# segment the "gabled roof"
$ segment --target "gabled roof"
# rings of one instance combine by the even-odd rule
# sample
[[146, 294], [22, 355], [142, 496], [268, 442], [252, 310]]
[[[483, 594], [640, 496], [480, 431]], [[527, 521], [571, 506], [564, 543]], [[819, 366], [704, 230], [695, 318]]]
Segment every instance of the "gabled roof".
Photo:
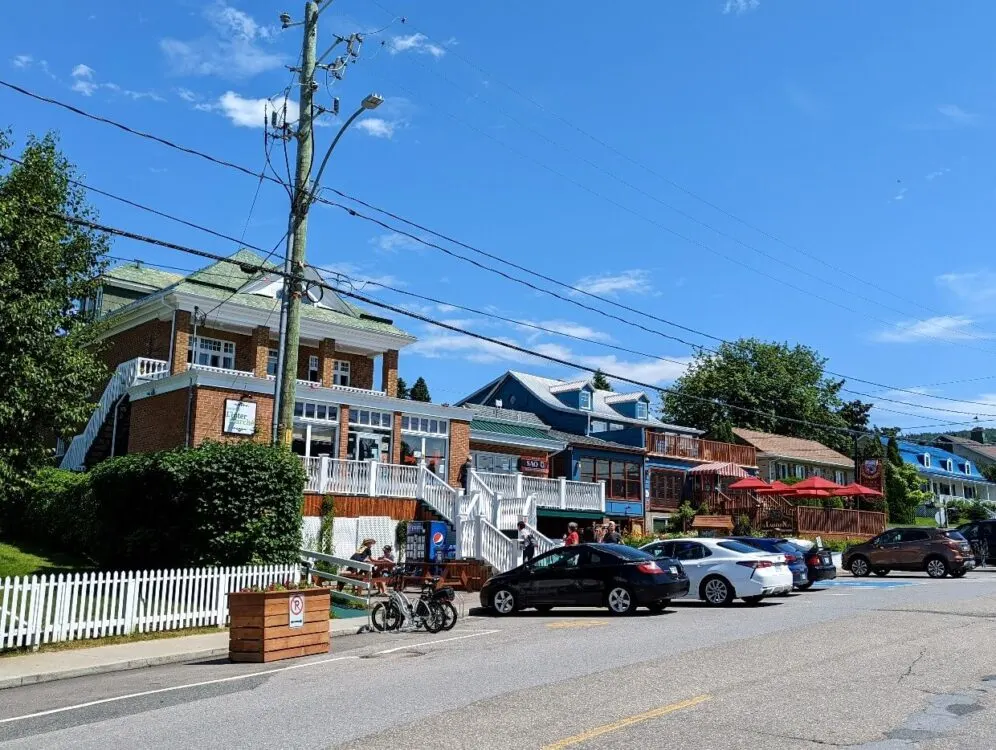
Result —
[[180, 274], [170, 272], [139, 263], [129, 263], [107, 269], [101, 276], [111, 284], [116, 281], [123, 282], [129, 286], [147, 287], [150, 292], [163, 289], [174, 284], [184, 277]]
[[845, 468], [853, 468], [854, 464], [852, 459], [814, 440], [779, 435], [735, 427], [732, 432], [740, 439], [756, 448], [760, 453], [775, 457], [796, 459], [800, 462], [838, 466]]
[[580, 390], [588, 386], [591, 390], [595, 390], [588, 380], [578, 380], [576, 381], [565, 382], [550, 386], [549, 391], [555, 394]]
[[[205, 298], [229, 305], [245, 307], [272, 312], [279, 310], [279, 299], [242, 292], [248, 284], [266, 276], [254, 270], [256, 266], [276, 269], [277, 265], [262, 258], [252, 251], [242, 249], [231, 255], [227, 261], [218, 261], [184, 277], [143, 267], [139, 269], [143, 278], [161, 283], [174, 277], [168, 284], [151, 289], [149, 297], [172, 293], [185, 294]], [[325, 297], [334, 297], [329, 308], [306, 303], [301, 306], [302, 318], [370, 332], [411, 338], [409, 334], [393, 325], [391, 320], [371, 314], [356, 306], [346, 302], [329, 290], [324, 290]], [[119, 274], [136, 274], [125, 266], [117, 266], [104, 274], [113, 278], [120, 278]], [[113, 311], [113, 316], [143, 303], [149, 298], [141, 298], [131, 304]]]
[[574, 390], [590, 383], [586, 380], [564, 381], [510, 370], [485, 386], [459, 402], [463, 404], [481, 393], [486, 400], [492, 400], [490, 395], [505, 378], [512, 377], [546, 406], [557, 411], [608, 420], [634, 426], [662, 427], [675, 432], [693, 435], [702, 434], [702, 430], [668, 424], [652, 417], [641, 419], [625, 416], [616, 411], [605, 398], [623, 395], [608, 391], [593, 389], [592, 406], [591, 410], [575, 408], [565, 405], [556, 395], [554, 390]]
[[991, 461], [996, 461], [996, 445], [985, 444], [968, 438], [951, 435], [943, 435], [936, 440], [948, 441]]
[[615, 393], [612, 395], [605, 396], [604, 400], [606, 404], [627, 403], [642, 400], [649, 401], [649, 399], [644, 392], [640, 391], [625, 393]]
[[[973, 462], [939, 447], [912, 443], [897, 439], [897, 445], [904, 462], [915, 465], [922, 474], [943, 477], [984, 482], [987, 481]], [[925, 454], [930, 456], [930, 467], [926, 466], [923, 460]], [[951, 472], [944, 468], [947, 461], [951, 461], [952, 467]], [[882, 438], [883, 444], [888, 444], [888, 438]], [[965, 472], [966, 463], [969, 464], [969, 473]]]
[[463, 408], [473, 411], [475, 420], [479, 417], [491, 421], [497, 421], [531, 426], [543, 430], [549, 430], [549, 426], [544, 423], [539, 417], [532, 413], [499, 407], [474, 404], [462, 404]]

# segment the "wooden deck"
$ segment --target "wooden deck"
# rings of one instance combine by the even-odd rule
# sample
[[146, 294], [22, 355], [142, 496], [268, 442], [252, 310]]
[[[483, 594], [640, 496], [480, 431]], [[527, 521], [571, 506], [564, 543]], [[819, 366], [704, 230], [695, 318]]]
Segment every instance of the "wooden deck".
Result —
[[655, 432], [648, 430], [645, 435], [648, 454], [668, 457], [688, 459], [705, 462], [731, 462], [741, 466], [756, 466], [756, 449], [752, 446], [727, 443], [678, 435]]

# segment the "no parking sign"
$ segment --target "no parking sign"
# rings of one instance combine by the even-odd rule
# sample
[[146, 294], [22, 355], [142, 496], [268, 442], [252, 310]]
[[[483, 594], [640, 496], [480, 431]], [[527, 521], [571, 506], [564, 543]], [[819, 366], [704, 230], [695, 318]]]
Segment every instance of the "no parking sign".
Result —
[[292, 594], [289, 599], [289, 627], [294, 628], [303, 627], [304, 621], [304, 597], [300, 594]]

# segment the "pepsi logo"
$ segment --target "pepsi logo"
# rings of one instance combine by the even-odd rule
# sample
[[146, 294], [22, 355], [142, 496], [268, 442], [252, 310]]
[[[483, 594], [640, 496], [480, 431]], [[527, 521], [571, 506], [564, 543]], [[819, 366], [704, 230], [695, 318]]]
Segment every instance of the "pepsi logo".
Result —
[[443, 532], [436, 532], [432, 538], [432, 543], [436, 545], [442, 544], [445, 538]]

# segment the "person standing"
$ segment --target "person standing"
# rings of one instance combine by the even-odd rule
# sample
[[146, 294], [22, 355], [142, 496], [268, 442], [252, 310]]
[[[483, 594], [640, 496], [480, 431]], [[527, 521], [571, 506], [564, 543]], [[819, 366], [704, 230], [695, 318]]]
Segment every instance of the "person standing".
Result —
[[461, 466], [459, 473], [459, 483], [464, 490], [465, 495], [469, 493], [470, 473], [473, 466], [472, 458], [468, 457], [466, 461]]
[[584, 543], [593, 543], [597, 541], [595, 531], [595, 527], [593, 523], [584, 527], [582, 531], [581, 538]]
[[578, 526], [576, 522], [570, 522], [568, 525], [568, 532], [564, 540], [566, 546], [571, 546], [578, 545], [580, 542], [578, 531]]
[[622, 536], [617, 530], [615, 522], [609, 521], [607, 525], [607, 529], [602, 539], [602, 543], [609, 544], [622, 544]]
[[523, 564], [530, 562], [533, 558], [535, 554], [535, 537], [526, 526], [525, 522], [519, 521], [517, 525], [518, 529], [518, 540]]

